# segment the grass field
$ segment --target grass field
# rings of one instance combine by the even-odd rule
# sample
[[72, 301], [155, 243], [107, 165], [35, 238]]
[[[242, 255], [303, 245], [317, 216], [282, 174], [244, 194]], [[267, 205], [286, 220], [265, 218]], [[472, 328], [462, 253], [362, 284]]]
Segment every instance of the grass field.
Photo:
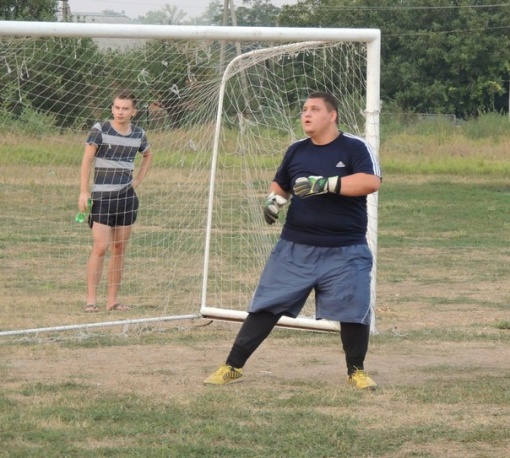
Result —
[[[358, 392], [345, 385], [343, 356], [337, 334], [277, 329], [247, 364], [245, 383], [219, 388], [206, 387], [201, 382], [225, 357], [240, 325], [204, 319], [115, 328], [110, 332], [61, 332], [0, 340], [0, 456], [13, 457], [368, 457], [505, 457], [510, 455], [510, 225], [508, 205], [510, 194], [510, 135], [479, 139], [445, 126], [435, 126], [432, 133], [409, 132], [388, 134], [381, 143], [381, 161], [386, 175], [379, 196], [379, 225], [377, 321], [378, 334], [373, 335], [366, 367], [380, 385], [376, 392]], [[42, 292], [4, 269], [2, 320], [9, 320], [12, 290], [33, 297]], [[0, 231], [4, 261], [14, 245], [23, 259], [19, 239], [3, 218]], [[37, 276], [37, 269], [23, 274]], [[61, 320], [70, 315], [63, 310]]]

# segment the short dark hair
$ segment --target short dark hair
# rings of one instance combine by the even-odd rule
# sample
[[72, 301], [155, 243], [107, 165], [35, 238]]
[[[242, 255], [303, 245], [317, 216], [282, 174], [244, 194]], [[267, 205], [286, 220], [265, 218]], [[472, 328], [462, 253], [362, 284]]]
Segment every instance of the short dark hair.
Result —
[[131, 100], [132, 104], [135, 109], [137, 105], [137, 101], [136, 97], [133, 92], [125, 90], [118, 93], [116, 95], [113, 100], [117, 99], [126, 100]]
[[309, 99], [318, 98], [323, 100], [330, 111], [334, 111], [337, 115], [337, 123], [338, 121], [339, 116], [338, 109], [338, 102], [336, 98], [331, 94], [326, 92], [321, 91], [317, 91], [309, 94], [307, 98]]

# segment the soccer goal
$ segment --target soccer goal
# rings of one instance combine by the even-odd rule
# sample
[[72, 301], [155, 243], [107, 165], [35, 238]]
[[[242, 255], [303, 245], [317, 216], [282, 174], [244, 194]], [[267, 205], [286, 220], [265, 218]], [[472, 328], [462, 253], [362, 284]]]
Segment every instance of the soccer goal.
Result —
[[[116, 324], [120, 322], [152, 323], [166, 320], [205, 317], [228, 320], [242, 320], [262, 269], [280, 231], [280, 224], [266, 226], [261, 208], [269, 184], [288, 144], [303, 137], [299, 119], [300, 109], [308, 93], [319, 90], [330, 91], [339, 98], [341, 129], [366, 138], [377, 154], [379, 146], [379, 99], [380, 31], [369, 29], [259, 28], [242, 27], [172, 26], [17, 22], [0, 22], [0, 143], [2, 272], [3, 322], [0, 335]], [[85, 270], [92, 239], [86, 224], [75, 222], [79, 189], [79, 171], [87, 132], [95, 121], [109, 119], [112, 96], [123, 88], [133, 90], [138, 96], [137, 124], [146, 129], [155, 157], [152, 170], [139, 190], [140, 210], [127, 253], [121, 296], [132, 309], [124, 315], [82, 313], [85, 297]], [[296, 320], [282, 318], [280, 325], [321, 330], [337, 329], [337, 324], [314, 319], [313, 297]], [[377, 194], [369, 196], [369, 243], [375, 257], [377, 248]], [[375, 307], [376, 269], [374, 264], [371, 305]], [[100, 298], [105, 298], [106, 268]], [[104, 310], [104, 301], [97, 304]]]

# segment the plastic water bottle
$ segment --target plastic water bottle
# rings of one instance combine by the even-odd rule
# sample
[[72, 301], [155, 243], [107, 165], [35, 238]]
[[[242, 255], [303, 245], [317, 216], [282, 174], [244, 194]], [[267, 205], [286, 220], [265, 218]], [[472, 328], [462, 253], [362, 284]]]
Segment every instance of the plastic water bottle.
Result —
[[78, 223], [83, 223], [85, 219], [86, 216], [84, 212], [78, 212], [75, 217], [75, 221]]
[[[86, 217], [86, 213], [84, 212], [78, 212], [75, 217], [75, 221], [78, 223], [82, 223], [85, 221]], [[88, 200], [87, 211], [91, 209], [91, 205], [92, 203], [90, 197]]]

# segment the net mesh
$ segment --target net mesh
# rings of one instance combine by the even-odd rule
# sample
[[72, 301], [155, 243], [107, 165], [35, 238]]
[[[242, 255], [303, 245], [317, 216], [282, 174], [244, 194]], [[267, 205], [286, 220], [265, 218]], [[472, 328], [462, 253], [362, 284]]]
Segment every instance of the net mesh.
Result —
[[[1, 190], [0, 240], [2, 251], [2, 330], [28, 329], [111, 319], [111, 315], [81, 313], [85, 304], [86, 266], [92, 242], [88, 225], [76, 223], [80, 167], [87, 133], [95, 122], [109, 119], [113, 93], [126, 89], [134, 91], [138, 98], [138, 114], [133, 122], [146, 130], [155, 157], [151, 171], [139, 189], [140, 209], [127, 251], [121, 293], [122, 302], [132, 307], [123, 317], [138, 318], [198, 313], [200, 307], [211, 179], [214, 183], [209, 260], [207, 272], [207, 305], [234, 310], [245, 310], [268, 254], [281, 228], [264, 224], [261, 208], [268, 185], [288, 145], [302, 136], [299, 120], [299, 111], [309, 91], [327, 90], [340, 97], [341, 129], [361, 136], [365, 135], [366, 51], [364, 43], [330, 43], [312, 42], [274, 45], [263, 41], [238, 43], [210, 41], [5, 37], [0, 42]], [[97, 305], [104, 311], [106, 292], [106, 264]], [[211, 175], [212, 159], [217, 152], [217, 166]], [[308, 305], [304, 314], [314, 313]], [[220, 97], [223, 81], [224, 97]]]

